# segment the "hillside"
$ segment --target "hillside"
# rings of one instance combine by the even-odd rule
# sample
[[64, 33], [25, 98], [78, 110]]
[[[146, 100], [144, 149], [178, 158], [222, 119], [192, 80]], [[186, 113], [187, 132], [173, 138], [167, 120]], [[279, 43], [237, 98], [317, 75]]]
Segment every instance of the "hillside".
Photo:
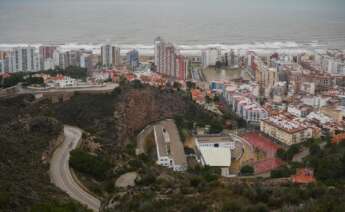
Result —
[[[147, 125], [166, 118], [174, 118], [178, 126], [189, 131], [194, 124], [201, 126], [209, 124], [219, 131], [224, 123], [223, 118], [205, 111], [192, 101], [187, 93], [178, 90], [153, 88], [134, 82], [117, 87], [111, 94], [76, 94], [71, 100], [53, 105], [48, 99], [32, 105], [30, 96], [22, 96], [0, 102], [1, 127], [0, 144], [4, 152], [0, 157], [0, 209], [22, 211], [21, 206], [25, 206], [24, 211], [34, 206], [35, 211], [50, 211], [41, 209], [47, 207], [69, 207], [60, 211], [75, 211], [82, 210], [69, 201], [68, 197], [50, 184], [47, 174], [48, 166], [41, 162], [42, 153], [49, 147], [49, 141], [56, 139], [61, 131], [61, 123], [77, 126], [84, 130], [81, 147], [72, 153], [70, 164], [74, 169], [80, 180], [93, 192], [103, 198], [102, 211], [249, 211], [345, 211], [344, 199], [343, 168], [344, 143], [338, 146], [327, 145], [324, 150], [319, 150], [305, 162], [315, 168], [318, 183], [306, 186], [302, 185], [294, 185], [281, 179], [220, 179], [218, 168], [196, 167], [184, 173], [179, 173], [157, 166], [154, 160], [145, 155], [136, 156], [134, 152], [136, 134]], [[121, 188], [115, 186], [117, 180], [127, 173], [137, 174], [133, 187]], [[336, 155], [340, 162], [335, 165], [338, 171], [334, 172], [332, 155]], [[334, 179], [330, 182], [324, 181], [323, 178]]]
[[165, 90], [139, 84], [135, 82], [130, 84], [124, 85], [115, 89], [112, 94], [77, 94], [68, 102], [52, 105], [45, 102], [41, 103], [41, 113], [55, 117], [62, 122], [79, 127], [94, 135], [101, 144], [113, 147], [119, 144], [123, 145], [128, 144], [129, 140], [135, 136], [138, 132], [149, 124], [167, 118], [173, 118], [178, 115], [182, 116], [191, 117], [202, 124], [211, 121], [218, 122], [219, 118], [212, 114], [204, 111], [183, 92], [178, 92], [171, 90]]
[[0, 211], [46, 211], [54, 209], [62, 209], [65, 211], [85, 211], [69, 199], [67, 195], [62, 192], [50, 183], [48, 172], [49, 167], [46, 159], [58, 143], [61, 142], [62, 124], [55, 119], [42, 116], [31, 116], [26, 112], [31, 108], [30, 101], [34, 98], [31, 96], [19, 96], [14, 98], [0, 100], [0, 147], [1, 151], [0, 158]]

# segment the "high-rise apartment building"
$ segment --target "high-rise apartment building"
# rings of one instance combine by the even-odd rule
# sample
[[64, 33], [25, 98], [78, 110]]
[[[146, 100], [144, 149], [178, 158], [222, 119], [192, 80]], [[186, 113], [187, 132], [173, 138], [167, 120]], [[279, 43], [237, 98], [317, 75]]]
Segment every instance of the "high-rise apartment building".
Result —
[[88, 72], [92, 72], [96, 70], [97, 68], [97, 64], [99, 63], [100, 59], [99, 55], [93, 54], [91, 54], [85, 58], [85, 65]]
[[109, 67], [117, 66], [121, 64], [121, 61], [120, 48], [114, 46], [108, 45], [103, 45], [105, 46], [101, 46], [101, 61], [103, 66], [106, 67], [111, 68]]
[[57, 49], [57, 47], [55, 46], [40, 46], [39, 49], [39, 55], [40, 69], [42, 70], [46, 70], [55, 68], [54, 59], [54, 53]]
[[10, 51], [8, 57], [6, 58], [8, 66], [8, 72], [25, 72], [29, 71], [31, 72], [38, 71], [39, 69], [39, 58], [38, 53], [36, 50], [36, 48], [32, 47], [28, 46], [30, 47], [18, 47], [14, 48]]
[[176, 50], [175, 46], [171, 43], [165, 42], [162, 38], [158, 37], [155, 41], [154, 43], [155, 49], [155, 60], [156, 70], [157, 72], [167, 76], [177, 78], [176, 67]]
[[202, 67], [205, 68], [206, 68], [210, 66], [215, 66], [217, 62], [221, 60], [221, 49], [217, 48], [210, 48], [202, 51], [202, 59], [201, 57]]
[[189, 62], [188, 58], [182, 55], [177, 55], [176, 58], [176, 71], [177, 77], [175, 77], [179, 80], [186, 80], [187, 76], [188, 66], [189, 66]]
[[63, 69], [65, 69], [71, 66], [75, 66], [80, 67], [80, 55], [81, 57], [80, 51], [74, 50], [70, 50], [72, 51], [68, 51], [59, 53], [59, 67]]
[[135, 70], [139, 65], [139, 52], [135, 49], [132, 50], [127, 53], [127, 60], [128, 64], [133, 71], [135, 71]]

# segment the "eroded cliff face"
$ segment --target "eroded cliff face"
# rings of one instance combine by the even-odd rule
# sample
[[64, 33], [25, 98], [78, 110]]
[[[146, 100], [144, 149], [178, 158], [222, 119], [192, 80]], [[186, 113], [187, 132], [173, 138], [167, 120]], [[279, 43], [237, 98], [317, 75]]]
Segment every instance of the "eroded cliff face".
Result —
[[129, 136], [132, 136], [149, 124], [163, 119], [172, 118], [177, 114], [182, 113], [186, 110], [186, 102], [184, 97], [180, 96], [175, 93], [151, 88], [147, 88], [143, 89], [134, 89], [124, 93], [120, 97], [118, 101], [115, 106], [114, 116], [118, 125], [117, 128], [119, 138], [123, 139]]

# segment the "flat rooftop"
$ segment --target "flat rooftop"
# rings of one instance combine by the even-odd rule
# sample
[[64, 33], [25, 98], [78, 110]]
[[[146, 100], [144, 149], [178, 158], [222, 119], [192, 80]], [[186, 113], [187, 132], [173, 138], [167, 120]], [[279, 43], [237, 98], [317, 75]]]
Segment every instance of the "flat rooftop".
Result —
[[268, 118], [261, 120], [263, 121], [270, 125], [289, 133], [295, 133], [306, 129], [307, 128], [305, 125], [298, 121], [292, 118], [290, 118], [281, 114], [279, 114], [277, 115], [268, 117]]
[[223, 142], [221, 143], [226, 142], [234, 142], [230, 136], [228, 136], [220, 134], [218, 136], [218, 134], [216, 135], [200, 135], [196, 136], [198, 142], [201, 143], [218, 143]]
[[160, 122], [154, 126], [154, 130], [156, 135], [156, 141], [158, 153], [160, 157], [169, 157], [173, 159], [176, 166], [177, 165], [183, 165], [187, 166], [187, 162], [186, 157], [184, 152], [184, 148], [182, 143], [176, 126], [173, 120], [169, 119], [170, 120], [165, 120]]

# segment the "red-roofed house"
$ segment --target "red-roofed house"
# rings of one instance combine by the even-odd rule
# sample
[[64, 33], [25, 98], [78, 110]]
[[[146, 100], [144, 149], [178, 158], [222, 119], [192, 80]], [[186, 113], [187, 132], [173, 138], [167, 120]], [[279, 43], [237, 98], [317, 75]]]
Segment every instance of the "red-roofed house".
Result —
[[315, 182], [317, 180], [314, 177], [314, 175], [313, 170], [305, 168], [301, 168], [303, 169], [298, 169], [296, 175], [291, 176], [291, 179], [293, 183], [302, 184], [307, 184]]

